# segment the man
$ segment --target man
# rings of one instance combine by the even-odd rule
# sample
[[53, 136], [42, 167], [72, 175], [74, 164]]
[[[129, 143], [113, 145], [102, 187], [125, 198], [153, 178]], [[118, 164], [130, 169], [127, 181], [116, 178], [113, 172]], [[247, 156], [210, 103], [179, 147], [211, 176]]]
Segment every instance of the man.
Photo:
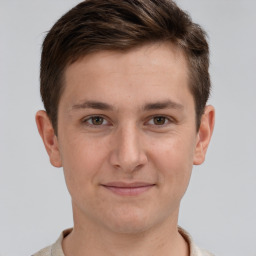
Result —
[[63, 232], [57, 242], [35, 254], [35, 256], [130, 255], [199, 256], [211, 254], [198, 248], [193, 242], [188, 233], [177, 225], [180, 202], [187, 188], [193, 166], [203, 163], [214, 125], [214, 110], [212, 106], [206, 106], [210, 89], [208, 46], [203, 30], [170, 0], [88, 0], [79, 4], [62, 17], [52, 28], [44, 40], [41, 64], [41, 93], [46, 111], [39, 111], [36, 115], [37, 126], [52, 164], [56, 167], [63, 167], [66, 183], [71, 196], [74, 220], [74, 228]]

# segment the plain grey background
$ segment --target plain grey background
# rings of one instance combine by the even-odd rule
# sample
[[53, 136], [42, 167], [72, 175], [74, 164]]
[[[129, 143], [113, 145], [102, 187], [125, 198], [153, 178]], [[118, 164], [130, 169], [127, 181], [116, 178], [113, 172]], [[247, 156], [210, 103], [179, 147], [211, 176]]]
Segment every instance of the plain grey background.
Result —
[[[192, 179], [188, 190], [182, 204], [179, 224], [189, 231], [198, 245], [208, 249], [218, 256], [256, 256], [256, 98], [256, 18], [255, 14], [256, 4], [255, 0], [177, 0], [178, 4], [190, 13], [193, 19], [204, 27], [209, 35], [211, 51], [211, 72], [213, 91], [210, 101], [216, 108], [217, 113], [215, 130], [206, 161], [202, 166], [194, 168]], [[29, 0], [17, 1], [0, 0], [0, 176], [0, 256], [26, 256], [55, 241], [62, 230], [72, 226], [72, 217], [70, 199], [64, 183], [62, 170], [51, 167], [46, 153], [37, 131], [34, 119], [36, 111], [42, 108], [39, 92], [39, 68], [41, 44], [46, 32], [60, 16], [80, 1], [72, 0]]]

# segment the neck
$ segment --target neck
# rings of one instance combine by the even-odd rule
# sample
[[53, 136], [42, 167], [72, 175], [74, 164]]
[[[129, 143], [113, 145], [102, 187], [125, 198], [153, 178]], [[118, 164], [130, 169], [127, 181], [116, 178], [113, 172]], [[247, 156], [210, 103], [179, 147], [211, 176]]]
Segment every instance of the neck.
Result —
[[189, 249], [187, 243], [178, 231], [177, 224], [177, 220], [178, 212], [174, 218], [171, 218], [153, 228], [139, 232], [133, 233], [125, 233], [115, 232], [104, 228], [100, 228], [92, 222], [84, 219], [82, 223], [80, 218], [78, 226], [75, 214], [74, 215], [74, 229], [63, 241], [63, 249], [65, 256], [78, 256], [93, 255], [116, 256], [121, 255], [126, 256], [131, 255], [135, 256], [148, 255], [185, 256], [189, 256]]

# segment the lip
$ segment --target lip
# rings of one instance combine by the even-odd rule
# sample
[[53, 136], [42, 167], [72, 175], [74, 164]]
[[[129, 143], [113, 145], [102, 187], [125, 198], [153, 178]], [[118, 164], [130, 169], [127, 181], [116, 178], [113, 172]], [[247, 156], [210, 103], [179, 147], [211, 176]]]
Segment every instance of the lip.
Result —
[[109, 182], [111, 183], [102, 184], [103, 187], [112, 192], [115, 194], [123, 196], [137, 196], [149, 190], [155, 186], [156, 185], [151, 183], [137, 182], [130, 183], [120, 182]]

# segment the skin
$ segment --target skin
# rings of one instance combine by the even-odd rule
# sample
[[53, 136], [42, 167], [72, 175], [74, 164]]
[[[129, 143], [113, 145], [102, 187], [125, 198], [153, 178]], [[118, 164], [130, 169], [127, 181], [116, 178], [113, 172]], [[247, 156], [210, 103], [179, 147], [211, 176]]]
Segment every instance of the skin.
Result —
[[36, 120], [39, 132], [43, 140], [52, 165], [63, 168], [67, 186], [72, 198], [74, 221], [74, 230], [63, 240], [63, 250], [66, 256], [95, 255], [164, 255], [181, 256], [189, 255], [188, 245], [178, 231], [177, 226], [180, 202], [188, 186], [193, 166], [203, 163], [214, 125], [214, 107], [206, 106], [199, 131], [196, 130], [195, 103], [188, 86], [188, 67], [183, 53], [174, 46], [166, 43], [146, 45], [136, 48], [124, 53], [113, 51], [102, 51], [88, 55], [67, 67], [65, 74], [65, 88], [60, 100], [58, 112], [58, 136], [56, 136], [45, 111], [39, 111], [36, 116]]

